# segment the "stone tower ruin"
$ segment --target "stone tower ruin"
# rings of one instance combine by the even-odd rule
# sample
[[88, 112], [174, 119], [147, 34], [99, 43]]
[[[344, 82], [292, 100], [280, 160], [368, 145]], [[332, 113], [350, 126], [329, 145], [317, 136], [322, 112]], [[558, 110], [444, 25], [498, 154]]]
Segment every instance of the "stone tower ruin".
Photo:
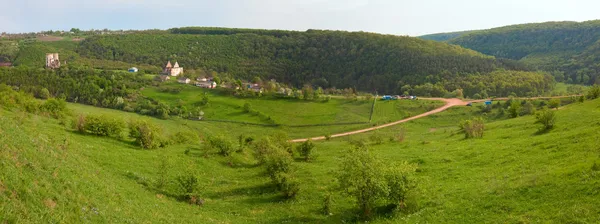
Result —
[[46, 56], [46, 68], [55, 69], [60, 68], [60, 64], [59, 55], [58, 53], [47, 53]]

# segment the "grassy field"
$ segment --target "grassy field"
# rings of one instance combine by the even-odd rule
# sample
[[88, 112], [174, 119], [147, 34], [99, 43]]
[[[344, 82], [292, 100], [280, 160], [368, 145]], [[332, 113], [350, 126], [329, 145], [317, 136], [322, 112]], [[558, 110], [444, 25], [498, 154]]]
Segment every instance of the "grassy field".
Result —
[[[222, 157], [211, 151], [204, 151], [201, 145], [181, 145], [155, 150], [142, 150], [127, 141], [77, 134], [54, 120], [17, 111], [0, 110], [0, 169], [0, 222], [17, 223], [37, 222], [180, 223], [331, 223], [354, 222], [354, 202], [341, 194], [335, 194], [332, 216], [321, 215], [319, 211], [324, 195], [336, 187], [335, 172], [346, 149], [350, 147], [348, 140], [367, 139], [376, 134], [386, 139], [383, 144], [370, 146], [373, 152], [387, 162], [406, 161], [419, 164], [418, 190], [411, 195], [406, 213], [384, 215], [374, 218], [373, 223], [548, 223], [594, 223], [600, 219], [600, 171], [591, 168], [594, 163], [600, 163], [600, 136], [600, 100], [566, 106], [557, 111], [557, 127], [548, 133], [538, 134], [533, 115], [506, 120], [493, 114], [481, 115], [477, 107], [456, 107], [441, 113], [375, 132], [316, 143], [316, 159], [311, 163], [296, 161], [301, 190], [297, 198], [291, 201], [282, 200], [249, 152], [235, 154], [230, 157]], [[205, 204], [201, 207], [189, 205], [150, 187], [160, 176], [164, 172], [170, 181], [180, 174], [192, 173], [199, 178]], [[264, 135], [272, 132], [270, 128], [229, 124], [163, 120], [146, 118], [158, 123], [169, 133], [189, 127], [203, 134], [220, 133], [233, 137], [240, 133]], [[457, 124], [462, 120], [482, 115], [486, 121], [486, 131], [483, 139], [465, 140], [457, 131]], [[70, 108], [83, 113], [107, 113], [129, 119], [140, 115], [71, 104]], [[403, 142], [387, 140], [403, 130], [406, 134]], [[169, 182], [166, 188], [175, 188], [174, 183]], [[315, 135], [310, 129], [306, 134]]]
[[[218, 122], [211, 122], [180, 120], [174, 119], [175, 123], [180, 124], [184, 123], [194, 128], [208, 133], [221, 128], [227, 128], [231, 133], [238, 134], [242, 133], [259, 136], [265, 134], [284, 131], [294, 138], [331, 134], [360, 129], [374, 125], [387, 123], [423, 113], [443, 105], [440, 101], [419, 100], [415, 101], [406, 100], [384, 101], [376, 101], [372, 123], [344, 125], [301, 127], [292, 127], [296, 125], [309, 125], [343, 123], [369, 122], [369, 117], [372, 101], [361, 100], [357, 101], [351, 101], [343, 99], [332, 99], [328, 102], [270, 98], [271, 97], [241, 99], [223, 95], [217, 91], [179, 84], [171, 84], [175, 86], [184, 86], [183, 90], [178, 94], [160, 92], [157, 88], [147, 88], [142, 91], [144, 95], [172, 105], [181, 103], [191, 108], [196, 102], [200, 101], [201, 95], [206, 92], [209, 96], [209, 105], [201, 107], [207, 119], [226, 120], [264, 124], [272, 124], [253, 114], [243, 112], [243, 104], [250, 103], [253, 109], [268, 116], [278, 124], [283, 125], [279, 127], [265, 127], [258, 133], [252, 130], [257, 129], [251, 125], [243, 125]], [[85, 106], [73, 106], [78, 110], [86, 111]], [[97, 108], [87, 107], [92, 111]]]

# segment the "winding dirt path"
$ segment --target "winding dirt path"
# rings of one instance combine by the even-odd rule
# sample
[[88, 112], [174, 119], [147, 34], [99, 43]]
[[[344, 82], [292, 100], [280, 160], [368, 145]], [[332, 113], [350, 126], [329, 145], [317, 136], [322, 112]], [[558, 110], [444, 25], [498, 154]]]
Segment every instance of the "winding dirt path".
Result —
[[[462, 101], [461, 99], [455, 98], [448, 99], [444, 98], [418, 98], [425, 100], [431, 100], [444, 101], [446, 104], [443, 106], [427, 112], [411, 117], [401, 120], [369, 128], [348, 132], [331, 135], [331, 138], [334, 138], [352, 135], [368, 132], [396, 125], [427, 116], [441, 112], [451, 107], [458, 106], [464, 106], [469, 103], [484, 102], [490, 99]], [[530, 100], [537, 99], [545, 99], [566, 98], [581, 95], [574, 95], [570, 96], [565, 96], [543, 97], [517, 98], [512, 99], [526, 99]], [[313, 141], [325, 140], [325, 136], [321, 136], [317, 137], [298, 139], [291, 140], [290, 142], [304, 142], [309, 139]], [[495, 98], [492, 100], [507, 100], [510, 98]]]

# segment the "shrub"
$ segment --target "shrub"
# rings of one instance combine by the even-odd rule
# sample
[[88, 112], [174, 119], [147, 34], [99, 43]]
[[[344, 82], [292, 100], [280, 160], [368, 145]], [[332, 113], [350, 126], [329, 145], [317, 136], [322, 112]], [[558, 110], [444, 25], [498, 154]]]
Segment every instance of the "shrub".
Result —
[[160, 128], [156, 125], [147, 121], [141, 121], [133, 121], [129, 123], [130, 134], [129, 132], [130, 137], [134, 138], [137, 144], [141, 146], [145, 149], [153, 149], [158, 148], [161, 144], [161, 138], [162, 132]]
[[186, 143], [192, 144], [196, 143], [199, 141], [199, 137], [196, 133], [192, 131], [187, 130], [185, 131], [181, 131], [174, 134], [170, 137], [170, 139], [173, 143], [178, 144], [188, 144]]
[[548, 103], [549, 108], [553, 108], [551, 109], [557, 108], [561, 106], [561, 102], [560, 99], [552, 99], [549, 101], [549, 105]]
[[243, 111], [247, 113], [251, 113], [249, 112], [253, 111], [252, 107], [250, 103], [246, 102], [243, 106]]
[[48, 99], [52, 96], [51, 95], [48, 89], [47, 88], [43, 88], [39, 91], [38, 96], [39, 98], [44, 99]]
[[345, 193], [355, 198], [359, 208], [362, 212], [361, 217], [366, 218], [371, 217], [373, 209], [377, 206], [377, 202], [384, 200], [397, 204], [400, 208], [404, 208], [405, 204], [405, 199], [410, 191], [414, 189], [416, 186], [412, 176], [416, 170], [416, 166], [406, 163], [389, 167], [373, 155], [365, 148], [353, 148], [343, 159], [337, 178], [341, 187]]
[[281, 191], [286, 198], [291, 198], [295, 197], [299, 190], [299, 186], [297, 180], [294, 178], [293, 173], [294, 171], [292, 166], [293, 160], [291, 156], [285, 151], [281, 149], [275, 149], [267, 156], [265, 164], [266, 172], [276, 186], [279, 191]]
[[310, 139], [302, 143], [298, 146], [298, 151], [303, 158], [304, 156], [305, 161], [308, 161], [312, 159], [312, 152], [314, 148], [314, 144]]
[[541, 131], [546, 131], [551, 129], [554, 128], [554, 127], [556, 120], [555, 112], [546, 108], [536, 114], [536, 124], [542, 124]]
[[268, 137], [266, 137], [260, 139], [253, 143], [252, 147], [254, 150], [254, 155], [256, 159], [257, 159], [259, 164], [263, 164], [267, 162], [267, 157], [275, 150], [275, 146], [274, 145]]
[[216, 149], [220, 155], [224, 156], [228, 156], [234, 153], [236, 150], [233, 143], [228, 139], [222, 136], [213, 136], [208, 138], [205, 144], [208, 149]]
[[409, 164], [408, 161], [400, 164], [393, 164], [387, 168], [385, 172], [385, 176], [389, 190], [389, 194], [387, 198], [400, 209], [404, 209], [406, 206], [406, 199], [408, 195], [412, 190], [416, 188], [416, 184], [413, 176], [416, 172], [417, 166], [413, 164]]
[[330, 139], [332, 138], [331, 134], [327, 134], [324, 136], [326, 141], [332, 140]]
[[510, 103], [510, 107], [508, 109], [508, 113], [511, 118], [515, 118], [519, 116], [519, 112], [520, 112], [521, 105], [518, 101], [514, 100]]
[[194, 174], [184, 174], [177, 177], [176, 180], [179, 190], [179, 195], [182, 199], [187, 200], [188, 200], [192, 199], [195, 195], [197, 190], [198, 182], [199, 182], [196, 176], [192, 175]]
[[586, 96], [585, 95], [582, 95], [578, 98], [578, 102], [582, 103], [586, 100]]
[[406, 131], [404, 127], [402, 127], [399, 131], [396, 137], [396, 140], [401, 143], [405, 140], [405, 137]]
[[520, 115], [524, 116], [525, 115], [531, 115], [535, 114], [536, 110], [535, 106], [529, 101], [527, 101], [523, 106], [521, 109]]
[[73, 128], [77, 131], [81, 133], [85, 133], [87, 131], [85, 130], [86, 116], [81, 114], [78, 116], [77, 116], [72, 124], [73, 124]]
[[50, 116], [57, 119], [63, 118], [67, 115], [69, 114], [66, 103], [64, 100], [56, 99], [50, 99], [45, 101], [45, 103], [41, 105], [40, 109], [41, 111], [46, 113]]
[[600, 85], [595, 85], [589, 89], [587, 94], [587, 98], [591, 100], [594, 99], [599, 98], [600, 96]]
[[466, 120], [460, 123], [459, 125], [460, 131], [464, 133], [465, 134], [465, 138], [469, 139], [470, 138], [481, 138], [483, 137], [484, 129], [484, 122], [482, 118], [476, 118], [472, 120]]
[[324, 198], [322, 207], [322, 211], [324, 215], [330, 215], [331, 213], [332, 208], [333, 204], [333, 197], [332, 193], [327, 193]]
[[384, 139], [382, 135], [379, 133], [376, 132], [374, 133], [370, 136], [369, 135], [369, 140], [374, 144], [379, 145], [384, 143]]
[[120, 136], [121, 132], [124, 130], [125, 126], [124, 121], [104, 115], [89, 115], [84, 118], [83, 122], [83, 127], [85, 131], [95, 135], [102, 136]]

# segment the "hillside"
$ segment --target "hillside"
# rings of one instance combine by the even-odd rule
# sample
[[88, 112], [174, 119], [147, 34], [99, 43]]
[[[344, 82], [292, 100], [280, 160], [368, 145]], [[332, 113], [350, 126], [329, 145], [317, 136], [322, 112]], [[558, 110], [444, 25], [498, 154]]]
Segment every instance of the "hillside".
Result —
[[444, 42], [455, 39], [459, 37], [463, 36], [472, 32], [477, 32], [475, 31], [460, 31], [456, 32], [439, 33], [424, 35], [417, 37], [426, 40], [431, 40], [440, 42]]
[[520, 61], [546, 71], [552, 72], [557, 81], [589, 85], [600, 82], [598, 69], [595, 61], [595, 57], [600, 39], [600, 20], [583, 22], [552, 22], [516, 25], [472, 32], [449, 40], [448, 43], [455, 44], [500, 58], [506, 58]]
[[521, 70], [524, 68], [505, 65], [491, 57], [453, 45], [422, 40], [417, 38], [357, 32], [323, 31], [310, 30], [305, 32], [196, 28], [171, 29], [172, 34], [136, 34], [99, 36], [88, 38], [82, 42], [77, 51], [83, 57], [131, 63], [141, 63], [153, 65], [162, 65], [168, 60], [177, 61], [185, 68], [214, 70], [219, 73], [225, 73], [231, 76], [248, 80], [258, 75], [264, 80], [273, 79], [298, 87], [310, 83], [324, 87], [355, 88], [364, 91], [397, 92], [402, 85], [419, 85], [441, 79], [447, 73], [463, 76], [470, 74], [486, 74], [500, 68]]
[[[202, 142], [170, 146], [154, 150], [142, 150], [126, 138], [102, 137], [79, 133], [71, 128], [68, 121], [49, 118], [42, 113], [36, 115], [11, 106], [10, 102], [24, 103], [28, 101], [8, 101], [4, 93], [0, 98], [0, 140], [3, 144], [0, 153], [0, 215], [1, 222], [98, 222], [121, 223], [126, 222], [207, 223], [337, 223], [356, 222], [356, 202], [340, 191], [336, 177], [343, 157], [352, 146], [347, 142], [364, 140], [372, 153], [387, 164], [404, 161], [419, 165], [415, 176], [418, 186], [408, 197], [405, 209], [399, 212], [385, 212], [387, 208], [381, 208], [380, 214], [372, 219], [373, 223], [456, 223], [525, 222], [594, 223], [597, 219], [600, 188], [600, 159], [597, 144], [600, 127], [600, 100], [595, 100], [566, 106], [557, 111], [556, 129], [540, 134], [533, 115], [510, 119], [500, 115], [501, 108], [483, 115], [478, 107], [457, 107], [433, 116], [412, 121], [403, 125], [353, 137], [315, 143], [315, 159], [307, 163], [296, 156], [293, 165], [297, 170], [295, 174], [301, 190], [294, 200], [284, 200], [271, 183], [263, 166], [253, 157], [252, 147], [225, 157]], [[245, 133], [258, 141], [267, 130], [262, 127], [207, 125], [197, 133], [205, 138], [215, 135], [223, 135], [233, 139], [237, 137], [230, 131], [243, 127]], [[198, 193], [203, 199], [203, 206], [192, 205], [178, 198], [178, 178], [190, 175], [198, 178]], [[459, 121], [481, 116], [486, 120], [485, 136], [481, 139], [466, 139], [456, 131]], [[166, 134], [190, 128], [175, 121], [145, 118], [162, 126]], [[93, 114], [106, 114], [120, 118], [141, 119], [140, 115], [91, 107]], [[331, 193], [334, 199], [330, 215], [322, 215], [322, 198]], [[73, 114], [84, 113], [87, 109], [78, 105], [70, 105]], [[399, 133], [404, 133], [401, 141], [396, 140]]]

